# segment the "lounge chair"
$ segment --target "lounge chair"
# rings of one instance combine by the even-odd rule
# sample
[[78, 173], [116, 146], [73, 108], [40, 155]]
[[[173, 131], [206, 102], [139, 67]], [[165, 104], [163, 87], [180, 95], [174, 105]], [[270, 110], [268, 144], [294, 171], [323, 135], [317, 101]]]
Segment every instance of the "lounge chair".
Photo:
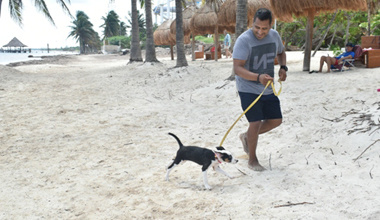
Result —
[[351, 67], [355, 67], [354, 63], [356, 60], [360, 60], [362, 59], [362, 55], [363, 53], [362, 48], [358, 45], [357, 45], [353, 47], [353, 51], [355, 54], [354, 58], [350, 59], [345, 59], [341, 64], [335, 65], [331, 65], [331, 69], [336, 70], [341, 72], [345, 69], [342, 67], [348, 67], [348, 69], [351, 69]]

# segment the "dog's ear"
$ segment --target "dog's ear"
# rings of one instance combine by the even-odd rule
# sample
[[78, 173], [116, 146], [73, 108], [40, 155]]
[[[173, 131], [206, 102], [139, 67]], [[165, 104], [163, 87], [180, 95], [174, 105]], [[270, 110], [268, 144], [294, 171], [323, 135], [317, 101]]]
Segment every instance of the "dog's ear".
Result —
[[218, 150], [226, 150], [221, 146], [219, 146], [215, 148]]

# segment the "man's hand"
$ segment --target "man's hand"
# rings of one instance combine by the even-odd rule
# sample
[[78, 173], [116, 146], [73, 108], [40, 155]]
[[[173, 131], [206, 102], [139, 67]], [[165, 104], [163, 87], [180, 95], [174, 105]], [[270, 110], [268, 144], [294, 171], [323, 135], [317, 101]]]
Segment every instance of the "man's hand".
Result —
[[284, 69], [280, 68], [279, 73], [279, 77], [281, 81], [286, 81], [287, 75], [287, 73]]
[[268, 82], [268, 81], [272, 81], [274, 80], [273, 77], [269, 76], [271, 75], [265, 74], [261, 74], [259, 79], [260, 83], [266, 86]]

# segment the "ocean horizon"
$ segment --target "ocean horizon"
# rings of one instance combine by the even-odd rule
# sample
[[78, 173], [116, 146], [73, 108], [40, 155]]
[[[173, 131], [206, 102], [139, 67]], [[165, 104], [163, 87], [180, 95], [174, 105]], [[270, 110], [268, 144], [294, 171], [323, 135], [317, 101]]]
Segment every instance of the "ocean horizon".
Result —
[[[0, 65], [5, 65], [11, 63], [26, 61], [33, 60], [40, 60], [42, 55], [43, 56], [47, 56], [64, 55], [70, 55], [79, 54], [79, 51], [69, 52], [71, 51], [55, 50], [50, 50], [49, 52], [45, 49], [31, 49], [31, 52], [21, 53], [4, 53], [0, 52]], [[33, 56], [34, 57], [29, 57], [29, 56]]]

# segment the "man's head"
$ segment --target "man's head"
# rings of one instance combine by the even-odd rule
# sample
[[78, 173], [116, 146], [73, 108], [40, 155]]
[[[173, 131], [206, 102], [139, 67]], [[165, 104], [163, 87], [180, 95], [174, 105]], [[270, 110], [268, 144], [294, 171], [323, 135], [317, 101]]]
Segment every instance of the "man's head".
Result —
[[350, 51], [349, 52], [353, 50], [354, 45], [351, 43], [347, 43], [346, 46], [346, 51]]
[[226, 35], [228, 33], [227, 30], [224, 30], [224, 35]]
[[271, 11], [265, 8], [261, 8], [257, 10], [254, 17], [252, 30], [257, 39], [261, 40], [262, 39], [268, 34], [271, 27], [272, 21], [272, 15]]

